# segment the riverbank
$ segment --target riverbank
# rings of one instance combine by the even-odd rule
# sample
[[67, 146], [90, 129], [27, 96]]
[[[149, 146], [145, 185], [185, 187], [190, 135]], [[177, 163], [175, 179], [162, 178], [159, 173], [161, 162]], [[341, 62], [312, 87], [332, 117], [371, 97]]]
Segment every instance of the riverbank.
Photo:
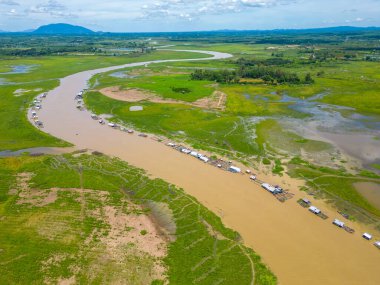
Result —
[[[91, 119], [89, 111], [77, 111], [74, 95], [86, 87], [86, 82], [95, 74], [125, 67], [130, 67], [153, 63], [148, 62], [78, 73], [61, 79], [61, 85], [49, 93], [43, 103], [43, 109], [39, 111], [39, 118], [44, 124], [44, 131], [74, 144], [79, 148], [90, 148], [122, 159], [133, 165], [144, 169], [153, 176], [161, 178], [181, 187], [221, 217], [224, 223], [241, 234], [246, 244], [258, 252], [279, 278], [281, 284], [298, 284], [302, 277], [302, 283], [315, 284], [376, 284], [380, 282], [377, 265], [380, 261], [380, 256], [376, 249], [360, 237], [360, 233], [350, 235], [307, 212], [294, 201], [305, 195], [297, 189], [301, 182], [293, 179], [286, 181], [282, 177], [263, 177], [273, 184], [288, 184], [295, 196], [293, 200], [282, 204], [249, 180], [246, 175], [235, 175], [189, 158], [155, 141], [118, 131], [102, 125]], [[227, 58], [227, 54], [209, 53], [219, 58]], [[313, 201], [319, 207], [325, 207], [323, 201]], [[327, 210], [327, 215], [334, 216], [333, 212]]]

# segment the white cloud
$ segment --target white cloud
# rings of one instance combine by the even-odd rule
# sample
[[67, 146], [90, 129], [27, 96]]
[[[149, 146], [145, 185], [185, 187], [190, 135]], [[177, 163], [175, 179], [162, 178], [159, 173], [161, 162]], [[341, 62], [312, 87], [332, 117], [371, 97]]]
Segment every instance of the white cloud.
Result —
[[275, 7], [276, 6], [295, 2], [297, 0], [237, 0], [195, 0], [191, 1], [177, 0], [163, 0], [155, 2], [149, 4], [145, 4], [141, 6], [142, 13], [141, 18], [145, 19], [158, 18], [164, 16], [182, 19], [193, 19], [206, 14], [211, 15], [217, 15], [229, 13], [238, 13], [247, 9]]
[[365, 21], [365, 19], [360, 17], [357, 17], [357, 18], [350, 20], [352, 19], [349, 19], [345, 20], [345, 23], [356, 23], [354, 22], [359, 23]]
[[105, 31], [174, 31], [228, 29], [259, 29], [316, 27], [330, 25], [346, 25], [345, 20], [358, 26], [373, 25], [380, 26], [380, 0], [374, 0], [267, 0], [49, 0], [0, 0], [0, 24], [8, 30], [22, 30], [58, 21], [81, 25], [97, 30], [100, 28]]
[[47, 14], [51, 16], [58, 17], [63, 17], [67, 18], [72, 17], [76, 17], [75, 13], [70, 12], [67, 7], [56, 0], [48, 0], [48, 1], [44, 3], [40, 3], [27, 9], [26, 10], [27, 13], [36, 14]]
[[12, 0], [0, 0], [0, 5], [16, 6], [17, 6], [21, 5], [19, 3]]

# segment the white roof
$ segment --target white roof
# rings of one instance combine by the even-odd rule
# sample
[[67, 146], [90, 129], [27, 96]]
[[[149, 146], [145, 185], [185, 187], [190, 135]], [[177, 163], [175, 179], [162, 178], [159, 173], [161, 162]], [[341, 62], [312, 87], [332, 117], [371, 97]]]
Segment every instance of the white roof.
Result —
[[335, 219], [333, 223], [341, 227], [345, 226], [344, 225], [344, 222], [341, 221], [337, 219]]
[[313, 212], [317, 213], [321, 212], [317, 207], [313, 206], [309, 207], [309, 210]]
[[374, 244], [378, 247], [380, 247], [380, 241], [376, 241]]
[[363, 237], [370, 239], [372, 239], [372, 235], [368, 234], [370, 233], [365, 233], [364, 232]]
[[261, 186], [268, 191], [272, 193], [276, 190], [275, 187], [274, 187], [267, 183], [263, 183]]
[[230, 166], [230, 168], [228, 168], [237, 172], [241, 172], [241, 169], [237, 167], [233, 166]]
[[208, 162], [209, 160], [207, 157], [203, 156], [199, 158], [201, 160], [205, 162]]

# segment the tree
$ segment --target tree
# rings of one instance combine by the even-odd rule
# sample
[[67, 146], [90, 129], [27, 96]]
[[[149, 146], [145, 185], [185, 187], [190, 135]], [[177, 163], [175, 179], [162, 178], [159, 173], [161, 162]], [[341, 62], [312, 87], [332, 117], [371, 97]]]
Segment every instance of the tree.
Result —
[[312, 78], [310, 73], [307, 73], [305, 77], [304, 81], [306, 84], [310, 84], [314, 83], [314, 79]]

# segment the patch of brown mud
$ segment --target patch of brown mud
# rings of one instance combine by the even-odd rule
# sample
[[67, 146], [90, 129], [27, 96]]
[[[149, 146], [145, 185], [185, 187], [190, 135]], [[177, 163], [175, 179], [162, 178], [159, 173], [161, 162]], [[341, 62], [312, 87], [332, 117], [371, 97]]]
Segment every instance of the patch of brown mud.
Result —
[[[63, 191], [73, 192], [81, 194], [88, 194], [96, 192], [100, 201], [105, 202], [106, 196], [110, 194], [106, 191], [96, 191], [88, 189], [67, 188], [63, 189], [59, 188], [43, 189], [38, 189], [30, 188], [29, 183], [34, 174], [31, 173], [21, 173], [17, 175], [16, 182], [16, 188], [9, 191], [10, 194], [14, 195], [18, 195], [18, 199], [16, 203], [20, 205], [23, 204], [28, 204], [32, 206], [39, 207], [43, 207], [50, 204], [55, 203], [58, 197], [58, 192]], [[81, 202], [79, 197], [79, 202]]]
[[29, 187], [29, 182], [33, 175], [32, 173], [21, 173], [17, 175], [16, 182], [16, 189], [12, 189], [8, 192], [13, 195], [18, 195], [17, 204], [27, 204], [38, 207], [42, 207], [55, 202], [57, 199], [57, 189], [48, 190], [44, 189], [46, 190], [33, 189]]
[[116, 258], [118, 257], [119, 251], [117, 250], [118, 246], [123, 245], [134, 244], [136, 248], [152, 256], [160, 258], [166, 256], [167, 250], [165, 239], [160, 235], [151, 219], [146, 215], [125, 214], [114, 207], [110, 206], [106, 206], [104, 209], [106, 220], [111, 227], [108, 236], [102, 239], [103, 243], [107, 246], [107, 251]]
[[224, 110], [225, 108], [227, 96], [226, 94], [220, 91], [214, 91], [212, 95], [208, 97], [202, 98], [195, 101], [192, 105], [198, 107], [208, 109], [217, 109]]
[[[165, 280], [166, 268], [162, 260], [167, 254], [167, 245], [165, 237], [160, 234], [154, 222], [148, 215], [142, 214], [143, 210], [140, 206], [134, 204], [130, 201], [123, 201], [123, 205], [128, 202], [127, 211], [123, 210], [124, 206], [117, 206], [104, 204], [99, 211], [92, 211], [90, 214], [107, 225], [106, 235], [100, 230], [96, 229], [90, 234], [85, 243], [90, 248], [97, 253], [101, 247], [101, 253], [96, 255], [96, 262], [90, 265], [90, 271], [94, 271], [94, 277], [103, 271], [110, 264], [117, 266], [123, 265], [130, 269], [123, 269], [123, 273], [112, 276], [112, 284], [127, 284], [127, 280], [133, 280], [138, 284], [147, 284], [156, 279]], [[132, 273], [138, 268], [139, 274]]]
[[217, 109], [224, 110], [226, 102], [227, 96], [226, 94], [220, 91], [215, 91], [211, 96], [199, 99], [191, 103], [179, 100], [170, 99], [166, 99], [158, 96], [149, 92], [137, 89], [131, 89], [121, 90], [119, 86], [110, 87], [104, 88], [98, 91], [103, 95], [116, 100], [128, 102], [137, 102], [146, 101], [154, 103], [177, 104], [182, 104], [196, 107], [206, 109]]
[[373, 205], [379, 209], [380, 209], [380, 185], [379, 183], [369, 182], [356, 182], [358, 183], [354, 183], [354, 186], [358, 192], [362, 195]]
[[[107, 284], [149, 284], [155, 279], [165, 280], [166, 268], [162, 260], [167, 255], [167, 239], [158, 230], [154, 220], [150, 216], [145, 215], [142, 207], [134, 204], [126, 199], [122, 199], [119, 204], [114, 205], [108, 191], [98, 191], [86, 189], [77, 189], [73, 188], [67, 189], [53, 188], [49, 190], [57, 192], [64, 191], [71, 196], [71, 200], [79, 204], [81, 208], [64, 206], [61, 211], [52, 210], [45, 213], [36, 214], [29, 218], [27, 226], [34, 227], [39, 234], [50, 240], [58, 240], [65, 243], [81, 242], [79, 252], [74, 254], [62, 253], [55, 253], [40, 264], [45, 275], [45, 284], [75, 284], [80, 275], [85, 274], [90, 284], [101, 278], [107, 278]], [[73, 261], [69, 268], [70, 276], [66, 278], [49, 276], [52, 270], [65, 264], [68, 260]], [[95, 221], [92, 231], [85, 233], [82, 227], [84, 221], [89, 218]], [[86, 265], [75, 262], [83, 259], [91, 261]], [[90, 206], [93, 201], [97, 202], [97, 207]]]
[[73, 276], [71, 277], [66, 279], [62, 279], [64, 278], [58, 280], [57, 283], [59, 285], [72, 285], [77, 284], [75, 276]]
[[159, 233], [165, 237], [167, 241], [171, 241], [172, 242], [176, 240], [176, 235], [175, 237], [176, 229], [176, 225], [174, 220], [174, 216], [172, 211], [167, 204], [163, 203], [159, 203], [150, 201], [145, 204], [150, 209], [151, 213], [151, 218], [154, 222], [154, 224]]

